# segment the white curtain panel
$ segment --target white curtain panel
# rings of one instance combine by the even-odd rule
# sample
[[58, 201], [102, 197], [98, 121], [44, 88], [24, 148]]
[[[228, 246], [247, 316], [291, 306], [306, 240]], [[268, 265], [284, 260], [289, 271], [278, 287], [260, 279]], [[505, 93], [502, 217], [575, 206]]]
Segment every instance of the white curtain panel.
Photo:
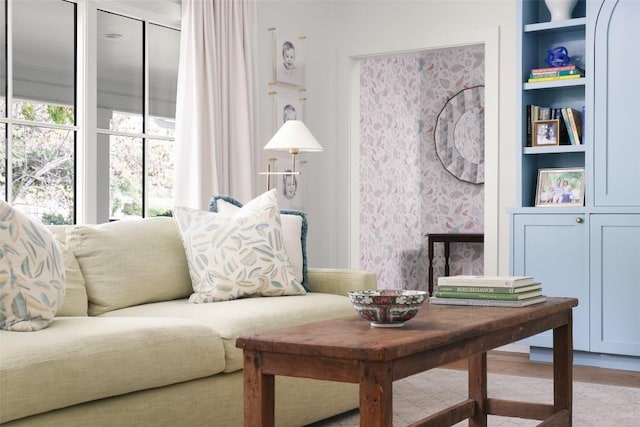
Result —
[[178, 77], [176, 111], [176, 148], [175, 205], [207, 210], [212, 194], [228, 194], [239, 200], [249, 200], [254, 196], [255, 171], [255, 133], [252, 49], [256, 24], [256, 9], [255, 0], [182, 0], [182, 13], [180, 59]]

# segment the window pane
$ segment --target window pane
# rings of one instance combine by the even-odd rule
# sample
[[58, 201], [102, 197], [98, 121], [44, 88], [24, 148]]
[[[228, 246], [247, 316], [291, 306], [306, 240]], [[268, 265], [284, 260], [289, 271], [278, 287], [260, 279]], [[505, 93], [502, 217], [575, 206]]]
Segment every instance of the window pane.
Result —
[[[75, 86], [75, 22], [75, 4], [64, 1], [32, 0], [32, 1], [13, 1], [13, 85], [14, 107], [12, 115], [15, 118], [31, 120], [41, 120], [49, 123], [74, 124]], [[37, 116], [30, 116], [28, 111], [21, 108], [16, 104], [26, 99], [37, 105], [54, 109], [48, 114]]]
[[[98, 109], [108, 111], [119, 111], [126, 115], [136, 116], [142, 118], [143, 114], [143, 97], [144, 93], [143, 80], [143, 22], [99, 10], [97, 18], [97, 92]], [[98, 114], [98, 128], [116, 131], [132, 131], [138, 133], [143, 131], [141, 119], [136, 124], [133, 129], [121, 129], [117, 123], [107, 119], [113, 117], [108, 114]]]
[[[0, 117], [6, 117], [6, 66], [6, 0], [0, 0]], [[4, 179], [4, 171], [0, 178], [0, 179]]]
[[148, 45], [149, 51], [148, 55], [149, 67], [149, 109], [150, 122], [148, 128], [148, 132], [157, 135], [174, 137], [175, 121], [175, 108], [177, 88], [177, 82], [179, 55], [180, 35], [179, 31], [157, 25], [149, 24], [148, 29]]
[[159, 140], [148, 140], [146, 144], [146, 155], [148, 207], [148, 216], [166, 216], [172, 208], [173, 202], [173, 182], [174, 158], [173, 141]]
[[12, 204], [19, 205], [27, 212], [42, 219], [45, 224], [72, 224], [74, 220], [74, 157], [75, 131], [28, 126], [13, 126], [12, 165]]
[[142, 139], [117, 136], [112, 135], [109, 139], [110, 155], [110, 219], [120, 219], [129, 216], [143, 217], [142, 191], [143, 187]]

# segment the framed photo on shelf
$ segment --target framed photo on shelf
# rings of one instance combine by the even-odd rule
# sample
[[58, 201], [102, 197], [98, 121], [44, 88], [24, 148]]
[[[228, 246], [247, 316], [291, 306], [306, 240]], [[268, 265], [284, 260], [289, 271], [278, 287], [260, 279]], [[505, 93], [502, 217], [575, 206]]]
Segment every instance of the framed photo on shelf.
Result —
[[585, 168], [551, 168], [547, 169], [539, 169], [538, 175], [535, 204], [536, 207], [557, 207], [584, 206], [584, 192], [585, 172]]
[[542, 120], [534, 121], [533, 126], [533, 131], [532, 146], [551, 146], [560, 145], [559, 136], [560, 128], [559, 119], [554, 119], [552, 120]]

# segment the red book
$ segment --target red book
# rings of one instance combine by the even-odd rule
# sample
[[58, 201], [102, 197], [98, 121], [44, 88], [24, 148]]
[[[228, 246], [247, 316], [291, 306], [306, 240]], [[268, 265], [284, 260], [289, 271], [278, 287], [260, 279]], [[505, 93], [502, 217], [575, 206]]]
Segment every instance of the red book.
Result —
[[561, 71], [576, 70], [576, 69], [580, 70], [582, 68], [575, 66], [577, 65], [566, 65], [568, 66], [554, 67], [532, 69], [531, 74], [549, 73], [550, 72]]

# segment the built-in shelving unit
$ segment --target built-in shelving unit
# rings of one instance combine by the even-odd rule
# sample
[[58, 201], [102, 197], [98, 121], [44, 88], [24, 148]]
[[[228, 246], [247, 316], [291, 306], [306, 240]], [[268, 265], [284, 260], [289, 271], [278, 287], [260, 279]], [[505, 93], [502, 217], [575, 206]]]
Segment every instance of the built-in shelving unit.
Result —
[[[640, 171], [636, 105], [640, 95], [640, 86], [635, 83], [635, 73], [640, 67], [640, 56], [633, 54], [640, 39], [640, 2], [633, 0], [578, 0], [571, 19], [550, 23], [550, 15], [543, 0], [518, 0], [518, 81], [516, 93], [517, 123], [517, 175], [518, 201], [511, 211], [511, 274], [532, 275], [541, 281], [545, 295], [577, 297], [580, 305], [573, 311], [574, 363], [640, 371], [640, 331], [638, 327], [637, 302], [640, 298]], [[553, 108], [569, 107], [583, 112], [583, 145], [527, 146], [527, 108], [529, 104]], [[585, 168], [585, 189], [584, 206], [535, 206], [538, 170], [547, 168]], [[532, 83], [527, 82], [531, 68], [545, 68], [546, 51], [558, 46], [566, 47], [572, 62], [586, 70], [583, 78]], [[550, 360], [551, 334], [542, 334], [525, 341], [531, 348], [531, 359]]]

